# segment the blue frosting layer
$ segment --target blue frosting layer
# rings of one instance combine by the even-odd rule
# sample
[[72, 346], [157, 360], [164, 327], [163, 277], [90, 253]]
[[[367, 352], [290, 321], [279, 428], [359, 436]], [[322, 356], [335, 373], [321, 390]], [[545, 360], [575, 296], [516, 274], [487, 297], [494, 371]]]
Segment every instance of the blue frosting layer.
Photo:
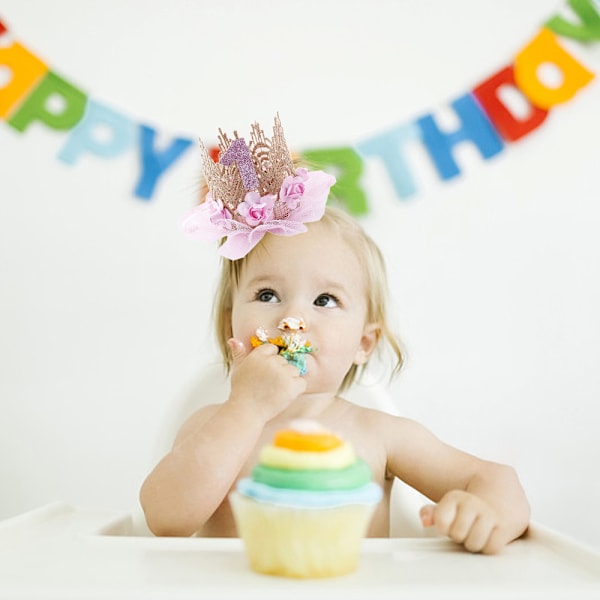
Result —
[[324, 491], [296, 490], [281, 488], [276, 488], [256, 482], [249, 478], [244, 478], [237, 483], [237, 492], [256, 500], [286, 506], [300, 508], [327, 508], [355, 504], [374, 504], [380, 501], [382, 497], [382, 491], [380, 486], [373, 482], [352, 490], [336, 490]]

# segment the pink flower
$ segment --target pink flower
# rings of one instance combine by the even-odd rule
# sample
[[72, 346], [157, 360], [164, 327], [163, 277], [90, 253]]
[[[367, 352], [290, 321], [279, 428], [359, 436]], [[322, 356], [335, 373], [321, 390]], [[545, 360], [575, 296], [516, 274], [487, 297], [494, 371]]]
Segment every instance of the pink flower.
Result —
[[232, 218], [231, 212], [224, 206], [221, 200], [217, 200], [215, 201], [209, 192], [206, 197], [206, 203], [208, 204], [209, 218], [210, 222], [216, 225], [220, 224], [224, 221], [231, 220]]
[[237, 213], [243, 217], [249, 226], [254, 227], [262, 223], [271, 219], [273, 214], [273, 207], [276, 200], [276, 196], [269, 194], [262, 196], [257, 192], [247, 192], [243, 202], [238, 205], [237, 209]]
[[214, 241], [228, 235], [232, 229], [231, 225], [233, 222], [231, 212], [225, 207], [221, 201], [215, 201], [210, 193], [208, 193], [205, 201], [191, 209], [184, 217], [182, 221], [181, 226], [186, 233], [192, 237], [206, 241]]
[[280, 192], [280, 200], [284, 202], [288, 207], [290, 209], [295, 209], [298, 205], [305, 191], [305, 182], [308, 178], [308, 171], [304, 168], [300, 168], [295, 171], [296, 175], [294, 176], [290, 175], [285, 178], [282, 184]]

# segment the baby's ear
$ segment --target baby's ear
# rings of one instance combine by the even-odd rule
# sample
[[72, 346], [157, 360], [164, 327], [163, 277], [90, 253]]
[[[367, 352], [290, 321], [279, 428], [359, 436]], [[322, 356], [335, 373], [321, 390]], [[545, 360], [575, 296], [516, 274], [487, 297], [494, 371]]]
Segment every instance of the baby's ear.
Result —
[[381, 336], [381, 327], [379, 323], [370, 323], [365, 326], [358, 350], [357, 351], [354, 360], [354, 365], [362, 365], [366, 363], [375, 349]]

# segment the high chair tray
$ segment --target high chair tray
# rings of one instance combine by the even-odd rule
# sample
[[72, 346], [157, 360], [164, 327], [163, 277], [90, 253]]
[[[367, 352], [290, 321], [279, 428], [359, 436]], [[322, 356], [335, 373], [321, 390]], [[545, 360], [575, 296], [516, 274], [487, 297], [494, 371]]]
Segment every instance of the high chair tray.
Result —
[[364, 539], [358, 570], [350, 575], [327, 579], [298, 580], [256, 574], [249, 569], [240, 539], [165, 538], [137, 535], [131, 516], [78, 510], [64, 504], [54, 504], [0, 522], [0, 599], [61, 599], [189, 599], [256, 598], [262, 600], [309, 596], [332, 599], [398, 598], [417, 599], [541, 599], [600, 599], [600, 553], [539, 525], [533, 525], [526, 537], [511, 544], [498, 556], [472, 555], [444, 538]]

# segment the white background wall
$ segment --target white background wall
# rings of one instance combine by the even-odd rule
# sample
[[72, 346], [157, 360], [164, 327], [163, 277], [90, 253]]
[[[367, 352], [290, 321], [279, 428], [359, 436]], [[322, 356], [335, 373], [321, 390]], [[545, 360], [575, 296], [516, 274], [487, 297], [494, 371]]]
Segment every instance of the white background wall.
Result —
[[[446, 441], [479, 455], [515, 465], [532, 502], [534, 519], [600, 547], [598, 403], [600, 399], [600, 268], [598, 158], [600, 82], [594, 81], [568, 103], [554, 109], [541, 128], [487, 163], [467, 148], [460, 153], [463, 176], [443, 184], [431, 168], [420, 165], [420, 193], [408, 202], [398, 200], [383, 168], [370, 160], [364, 180], [372, 210], [364, 225], [380, 242], [390, 264], [395, 321], [409, 352], [407, 368], [391, 388], [399, 411], [421, 421]], [[78, 506], [123, 509], [136, 507], [138, 487], [156, 459], [156, 441], [172, 422], [173, 410], [185, 405], [205, 365], [214, 355], [209, 316], [218, 258], [213, 247], [190, 242], [178, 231], [178, 219], [195, 203], [198, 175], [197, 153], [191, 150], [166, 176], [151, 203], [140, 202], [130, 194], [139, 173], [135, 154], [107, 161], [89, 155], [70, 168], [56, 158], [67, 136], [36, 124], [21, 135], [2, 122], [0, 132], [0, 518], [58, 499]], [[299, 149], [353, 144], [373, 134], [441, 108], [508, 63], [564, 3], [546, 0], [496, 2], [391, 0], [275, 2], [153, 1], [3, 0], [0, 15], [18, 39], [56, 71], [96, 99], [167, 133], [214, 141], [218, 127], [245, 133], [256, 119], [268, 128], [278, 110], [291, 146]], [[570, 45], [590, 70], [600, 74], [599, 43], [590, 47]], [[231, 50], [243, 40], [244, 53]]]

